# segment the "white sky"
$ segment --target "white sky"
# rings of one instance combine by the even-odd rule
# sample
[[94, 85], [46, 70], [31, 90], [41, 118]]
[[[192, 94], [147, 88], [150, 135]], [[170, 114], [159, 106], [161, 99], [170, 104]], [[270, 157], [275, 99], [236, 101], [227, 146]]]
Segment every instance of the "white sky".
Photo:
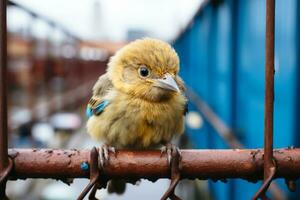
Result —
[[[181, 28], [183, 28], [198, 8], [202, 0], [12, 0], [21, 4], [51, 19], [60, 23], [82, 38], [87, 39], [95, 39], [100, 40], [106, 39], [115, 41], [126, 40], [127, 29], [143, 29], [153, 37], [168, 40], [173, 39]], [[32, 32], [39, 37], [46, 37], [61, 34], [55, 33], [41, 22], [37, 21], [32, 22], [29, 17], [18, 9], [14, 9], [10, 8], [8, 12], [8, 26], [10, 30], [14, 31], [28, 28], [30, 23]]]

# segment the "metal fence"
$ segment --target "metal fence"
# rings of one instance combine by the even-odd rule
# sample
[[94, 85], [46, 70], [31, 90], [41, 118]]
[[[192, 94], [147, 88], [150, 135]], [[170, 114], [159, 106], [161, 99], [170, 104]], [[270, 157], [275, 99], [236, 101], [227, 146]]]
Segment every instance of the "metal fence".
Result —
[[[7, 85], [6, 76], [7, 49], [6, 32], [6, 0], [1, 0], [0, 8], [1, 38], [0, 42], [1, 60], [1, 91], [0, 112], [1, 116], [0, 143], [0, 198], [5, 200], [5, 189], [6, 181], [10, 180], [32, 178], [50, 178], [57, 179], [67, 182], [68, 178], [91, 178], [90, 183], [79, 198], [82, 199], [91, 188], [97, 189], [105, 186], [106, 181], [111, 178], [127, 178], [131, 179], [146, 178], [152, 180], [156, 180], [160, 178], [171, 178], [171, 182], [170, 187], [162, 199], [179, 199], [174, 193], [175, 187], [179, 180], [184, 178], [195, 179], [206, 179], [221, 180], [237, 178], [241, 178], [252, 182], [263, 179], [263, 184], [252, 198], [255, 199], [260, 198], [266, 199], [266, 192], [273, 179], [278, 178], [282, 178], [286, 179], [290, 189], [294, 190], [294, 182], [300, 175], [300, 150], [295, 148], [273, 149], [273, 125], [274, 91], [274, 43], [275, 21], [275, 0], [266, 0], [266, 44], [265, 89], [265, 110], [264, 149], [199, 150], [182, 150], [182, 160], [174, 164], [180, 165], [176, 172], [172, 171], [165, 156], [161, 156], [161, 152], [156, 150], [142, 151], [127, 151], [125, 150], [117, 151], [115, 156], [111, 156], [108, 164], [102, 169], [98, 167], [98, 158], [96, 149], [88, 150], [79, 150], [75, 149], [69, 150], [39, 149], [8, 149], [7, 144], [7, 93], [6, 89]], [[230, 130], [224, 126], [216, 119], [210, 110], [198, 101], [198, 103], [204, 110], [216, 129], [220, 128], [221, 132], [225, 129], [225, 139], [232, 142], [233, 140], [233, 147], [241, 147], [238, 141], [230, 134]], [[214, 5], [217, 1], [206, 2]], [[182, 48], [188, 52], [189, 50]]]
[[[181, 75], [190, 89], [188, 96], [190, 101], [190, 111], [200, 111], [204, 118], [204, 123], [202, 129], [192, 129], [187, 126], [187, 135], [191, 140], [194, 148], [220, 149], [225, 148], [241, 148], [241, 143], [244, 148], [263, 148], [263, 136], [264, 123], [265, 72], [263, 66], [266, 60], [265, 55], [265, 1], [257, 0], [244, 1], [240, 0], [224, 0], [205, 4], [191, 22], [188, 28], [184, 30], [174, 42], [175, 48], [179, 54], [181, 63]], [[299, 26], [299, 1], [293, 0], [276, 0], [275, 72], [274, 115], [274, 147], [299, 146], [298, 121], [299, 107], [297, 103], [299, 96]], [[260, 183], [249, 184], [243, 180], [233, 179], [225, 183], [209, 181], [210, 190], [216, 199], [238, 199], [242, 198], [249, 199], [258, 188]], [[276, 180], [277, 186], [286, 197], [297, 199], [298, 191], [294, 193], [288, 192], [284, 180]]]

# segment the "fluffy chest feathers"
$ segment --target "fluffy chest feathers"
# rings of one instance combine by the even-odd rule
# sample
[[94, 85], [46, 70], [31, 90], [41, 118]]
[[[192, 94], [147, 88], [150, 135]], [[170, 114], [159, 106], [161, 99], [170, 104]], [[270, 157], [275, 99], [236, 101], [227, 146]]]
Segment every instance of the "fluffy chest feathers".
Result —
[[111, 91], [106, 95], [105, 99], [107, 99], [111, 102], [109, 104], [100, 115], [91, 117], [87, 123], [88, 133], [94, 138], [102, 140], [110, 145], [121, 148], [145, 148], [163, 143], [169, 142], [173, 136], [181, 134], [184, 128], [183, 121], [184, 106], [186, 101], [184, 96], [180, 93], [176, 94], [170, 99], [164, 102], [151, 102], [137, 98], [133, 98], [130, 96], [121, 92]]

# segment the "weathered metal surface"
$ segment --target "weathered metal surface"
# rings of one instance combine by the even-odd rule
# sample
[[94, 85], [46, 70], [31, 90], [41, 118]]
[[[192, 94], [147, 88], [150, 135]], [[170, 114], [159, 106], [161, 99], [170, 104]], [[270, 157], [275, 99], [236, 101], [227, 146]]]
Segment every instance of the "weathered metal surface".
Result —
[[6, 167], [8, 162], [7, 155], [7, 98], [6, 100], [7, 96], [6, 90], [7, 84], [6, 78], [7, 70], [7, 65], [6, 67], [7, 61], [7, 49], [6, 42], [7, 44], [6, 22], [6, 1], [4, 0], [0, 0], [0, 31], [1, 29], [0, 38], [0, 171], [1, 171]]
[[273, 154], [273, 121], [274, 99], [274, 72], [275, 74], [274, 67], [274, 41], [275, 19], [275, 0], [267, 0], [266, 3], [266, 53], [265, 76], [265, 120], [264, 143], [264, 150], [265, 156], [264, 161], [265, 159], [264, 172], [265, 170], [264, 176], [265, 181], [270, 173], [270, 168], [273, 167], [272, 152]]
[[[0, 175], [2, 175], [2, 177], [6, 169], [8, 164], [7, 149], [8, 148], [7, 143], [7, 91], [6, 93], [7, 87], [6, 75], [7, 73], [7, 65], [6, 67], [7, 61], [7, 39], [6, 16], [6, 5], [7, 1], [5, 0], [0, 0], [0, 56]], [[4, 180], [0, 185], [0, 199], [4, 199], [5, 197], [5, 189], [6, 181]]]
[[[90, 162], [89, 166], [90, 176], [90, 181], [89, 183], [80, 194], [77, 200], [83, 200], [88, 193], [90, 193], [89, 195], [89, 199], [96, 199], [96, 197], [95, 197], [97, 189], [100, 189], [104, 186], [102, 185], [106, 185], [105, 180], [102, 180], [99, 178], [102, 176], [100, 176], [102, 172], [99, 171], [103, 171], [98, 169], [98, 158], [99, 154], [96, 148], [95, 147], [91, 149], [90, 156]], [[81, 164], [81, 169], [83, 169], [82, 166]], [[103, 181], [103, 183], [101, 182]]]
[[[182, 165], [181, 174], [182, 178], [216, 179], [217, 180], [231, 178], [242, 178], [251, 181], [255, 181], [263, 178], [263, 151], [259, 149], [237, 150], [182, 150]], [[89, 170], [80, 169], [83, 162], [89, 162], [90, 150], [79, 150], [29, 149], [10, 149], [8, 154], [15, 154], [14, 163], [14, 170], [11, 177], [12, 179], [21, 178], [52, 178], [56, 179], [75, 178], [89, 178]], [[168, 163], [165, 155], [161, 156], [160, 151], [131, 151], [123, 150], [116, 152], [115, 156], [111, 154], [109, 162], [104, 170], [104, 174], [110, 178], [146, 178], [151, 180], [155, 180], [159, 178], [166, 178], [170, 177], [170, 172]], [[300, 149], [279, 149], [274, 151], [274, 156], [278, 167], [275, 177], [280, 178], [295, 179], [300, 177]]]
[[273, 158], [273, 123], [274, 101], [274, 72], [275, 74], [274, 65], [274, 46], [275, 24], [275, 0], [266, 0], [266, 39], [265, 52], [266, 56], [265, 71], [265, 105], [264, 116], [265, 114], [264, 123], [264, 182], [258, 191], [254, 196], [253, 199], [257, 199], [260, 197], [265, 199], [267, 198], [265, 193], [271, 183], [274, 176], [276, 172], [276, 164]]

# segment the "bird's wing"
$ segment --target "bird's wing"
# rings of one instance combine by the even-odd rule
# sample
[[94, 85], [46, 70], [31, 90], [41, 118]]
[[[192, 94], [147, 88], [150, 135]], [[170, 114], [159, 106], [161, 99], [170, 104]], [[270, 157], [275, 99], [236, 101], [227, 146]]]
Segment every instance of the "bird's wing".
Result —
[[103, 74], [103, 75], [99, 77], [99, 78], [93, 87], [93, 95], [89, 101], [87, 106], [86, 113], [86, 114], [88, 118], [94, 115], [99, 115], [105, 108], [109, 103], [109, 101], [103, 98], [107, 93], [113, 86], [112, 83], [107, 74]]
[[93, 96], [99, 97], [100, 98], [107, 94], [107, 93], [113, 86], [111, 80], [109, 78], [107, 73], [106, 73], [99, 77], [99, 78], [93, 87]]

